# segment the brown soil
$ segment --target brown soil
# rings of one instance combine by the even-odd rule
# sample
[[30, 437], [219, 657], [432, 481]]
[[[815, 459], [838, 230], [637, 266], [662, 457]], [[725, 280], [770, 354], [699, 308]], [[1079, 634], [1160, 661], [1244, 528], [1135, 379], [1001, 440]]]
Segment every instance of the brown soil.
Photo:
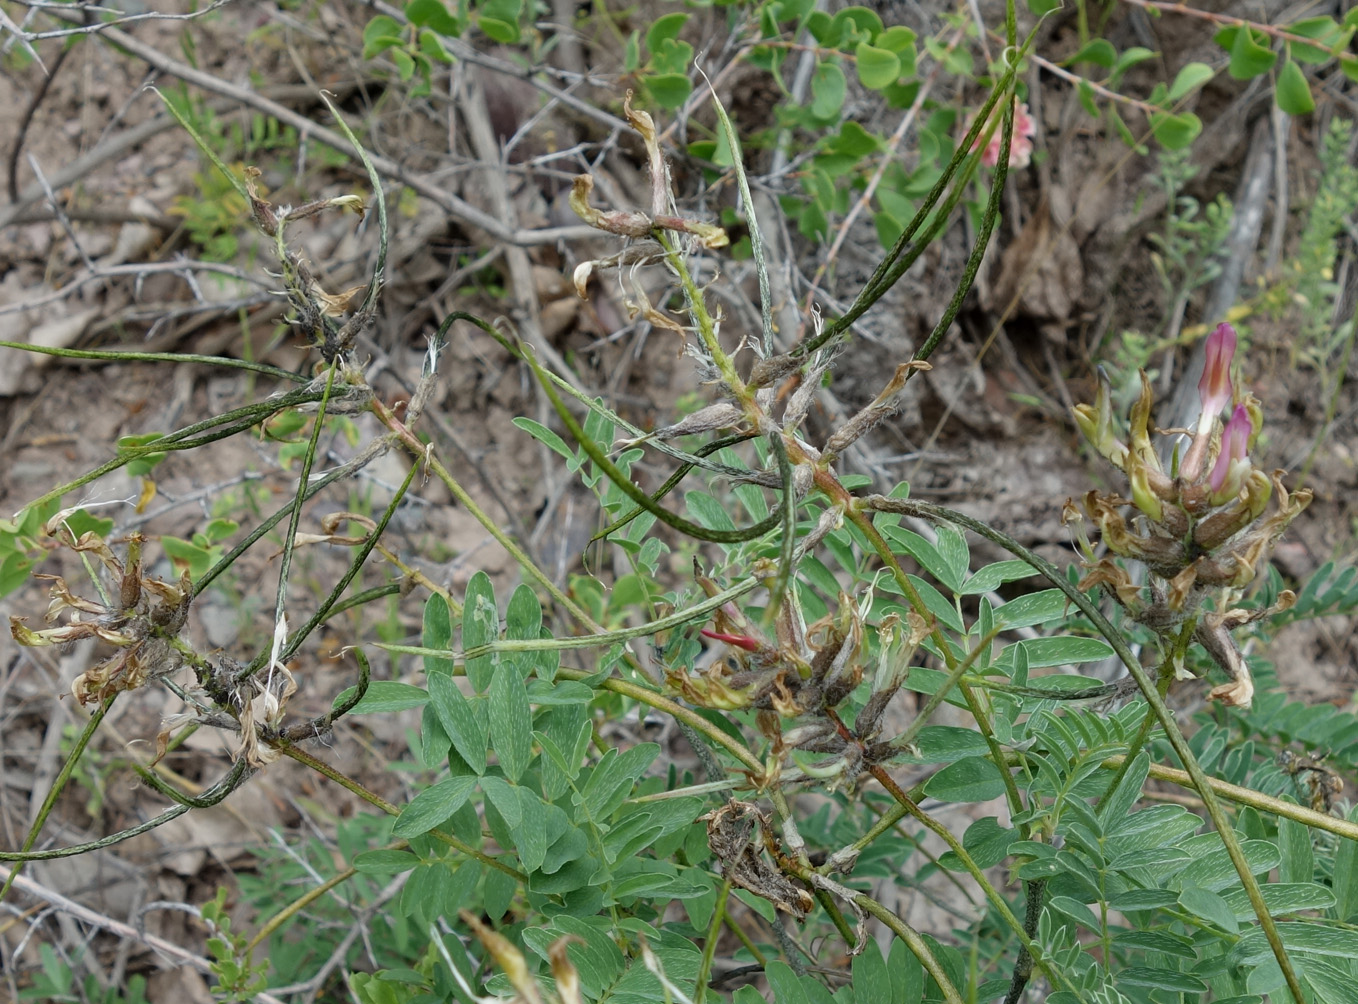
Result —
[[[883, 491], [908, 478], [914, 496], [959, 507], [1063, 563], [1072, 555], [1059, 517], [1065, 499], [1110, 481], [1079, 444], [1067, 408], [1092, 396], [1093, 368], [1125, 329], [1149, 330], [1166, 308], [1148, 241], [1164, 221], [1154, 157], [1131, 154], [1080, 111], [1070, 87], [1039, 73], [1039, 161], [1016, 175], [1000, 232], [959, 322], [893, 420], [847, 459]], [[205, 169], [184, 133], [169, 127], [59, 187], [71, 232], [35, 202], [0, 230], [0, 308], [5, 338], [71, 346], [243, 356], [297, 371], [312, 359], [283, 322], [266, 241], [238, 229], [237, 277], [115, 268], [201, 256], [175, 207], [205, 212], [225, 196], [194, 181]], [[435, 76], [435, 98], [416, 100], [359, 56], [366, 4], [236, 5], [194, 22], [142, 21], [131, 33], [176, 60], [191, 37], [201, 72], [269, 93], [320, 124], [330, 120], [307, 88], [330, 87], [372, 148], [518, 229], [575, 225], [564, 198], [579, 158], [544, 159], [576, 144], [613, 149], [597, 166], [596, 204], [646, 206], [648, 187], [640, 144], [594, 117], [561, 105], [532, 124], [509, 158], [514, 170], [482, 169], [445, 76]], [[568, 281], [576, 263], [617, 249], [608, 239], [543, 243], [527, 249], [529, 284], [512, 288], [509, 249], [393, 182], [390, 276], [377, 323], [358, 345], [384, 401], [408, 397], [434, 325], [451, 308], [510, 318], [570, 363], [580, 385], [644, 429], [674, 421], [682, 399], [705, 392], [675, 333], [628, 322], [627, 289], [610, 275], [581, 302]], [[178, 428], [279, 390], [267, 379], [201, 365], [51, 361], [0, 348], [0, 512], [7, 513], [108, 460], [121, 436]], [[111, 919], [203, 954], [202, 925], [165, 903], [203, 904], [232, 870], [251, 867], [250, 849], [286, 833], [327, 833], [362, 809], [358, 800], [289, 762], [274, 765], [221, 807], [191, 813], [111, 850], [29, 866], [26, 877]], [[525, 370], [479, 331], [455, 327], [424, 428], [475, 502], [518, 538], [559, 583], [580, 569], [599, 514], [560, 459], [510, 424], [516, 415], [548, 422], [548, 409]], [[1289, 320], [1254, 316], [1244, 373], [1267, 414], [1266, 463], [1298, 471], [1319, 441], [1306, 483], [1317, 495], [1276, 556], [1287, 577], [1301, 582], [1326, 560], [1351, 561], [1358, 476], [1354, 394], [1345, 386], [1329, 408], [1338, 356], [1321, 372], [1291, 354]], [[67, 695], [71, 681], [97, 658], [92, 648], [22, 649], [0, 640], [0, 847], [18, 848], [84, 714]], [[250, 523], [247, 489], [271, 512], [292, 489], [298, 470], [279, 467], [277, 445], [239, 436], [162, 463], [146, 521], [132, 512], [142, 481], [116, 471], [72, 494], [130, 529], [189, 538], [230, 494], [232, 516]], [[34, 183], [29, 156], [50, 176], [115, 135], [162, 114], [141, 62], [88, 38], [60, 66], [24, 137], [17, 187]], [[888, 374], [928, 333], [959, 277], [971, 235], [958, 225], [865, 317], [811, 418], [812, 442], [872, 399]], [[43, 832], [43, 846], [80, 843], [148, 819], [166, 804], [119, 763], [184, 706], [167, 692], [152, 687], [117, 705], [90, 751], [101, 770], [69, 787]], [[390, 548], [458, 596], [474, 571], [488, 571], [502, 597], [521, 579], [516, 564], [436, 480], [420, 480], [389, 532]], [[246, 661], [269, 642], [278, 560], [256, 548], [195, 608], [191, 636], [201, 646]], [[1255, 121], [1268, 114], [1269, 98], [1221, 75], [1198, 99], [1209, 132], [1193, 149], [1200, 171], [1188, 192], [1203, 202], [1235, 190]], [[336, 654], [359, 638], [417, 641], [421, 612], [418, 599], [334, 621], [298, 665], [297, 714], [321, 714], [352, 678], [352, 662]], [[1334, 618], [1288, 629], [1273, 652], [1283, 686], [1296, 698], [1347, 703], [1356, 684], [1351, 620]], [[284, 143], [231, 156], [258, 166], [275, 205], [367, 191], [362, 172], [317, 148]], [[419, 717], [410, 711], [337, 728], [325, 758], [391, 800], [410, 797], [402, 776], [387, 771]], [[293, 234], [332, 292], [364, 281], [374, 256], [376, 229], [334, 212]], [[151, 973], [150, 1001], [207, 1000], [205, 982], [192, 968], [160, 961], [140, 943], [102, 935], [95, 969], [106, 977]], [[485, 114], [501, 142], [527, 124], [542, 95], [521, 80], [462, 62], [457, 70], [486, 91]], [[381, 508], [413, 461], [393, 452], [309, 509], [303, 530], [329, 511]], [[1293, 211], [1314, 191], [1315, 148], [1329, 115], [1352, 113], [1328, 102], [1291, 128], [1286, 185]], [[289, 620], [305, 618], [348, 562], [347, 549], [320, 544], [299, 552]], [[850, 300], [880, 254], [871, 225], [859, 223], [822, 288], [827, 313]], [[229, 768], [228, 739], [203, 731], [165, 761], [188, 786], [208, 787]], [[1205, 28], [1128, 20], [1118, 32], [1153, 31], [1169, 71], [1192, 58], [1218, 59]], [[0, 102], [0, 151], [9, 153], [44, 74], [11, 58], [4, 69], [12, 100]], [[722, 84], [741, 129], [767, 127], [776, 93], [743, 70]], [[749, 263], [728, 262], [730, 291], [720, 293], [730, 342], [758, 330]], [[40, 622], [47, 585], [36, 581], [0, 600], [0, 612]], [[418, 680], [418, 665], [370, 650], [378, 678]], [[1346, 280], [1336, 317], [1352, 313], [1355, 285], [1351, 241], [1335, 273]], [[604, 72], [620, 63], [607, 38], [587, 35], [584, 53]], [[789, 263], [809, 279], [824, 253], [797, 237]], [[1073, 50], [1073, 24], [1055, 20], [1045, 43], [1054, 59]], [[1187, 352], [1170, 348], [1148, 360], [1170, 385]], [[624, 84], [577, 94], [616, 115]], [[344, 462], [356, 448], [341, 437], [324, 444], [320, 468]], [[679, 161], [680, 195], [698, 205], [700, 176]], [[1265, 278], [1262, 248], [1247, 268], [1242, 300]], [[37, 967], [36, 938], [10, 970], [26, 980]], [[0, 918], [7, 961], [27, 928]], [[43, 567], [80, 582], [80, 567], [67, 553]], [[733, 201], [728, 187], [701, 196], [708, 215]], [[251, 112], [221, 111], [221, 124], [250, 132]], [[653, 485], [669, 471], [657, 456], [638, 468]], [[1190, 299], [1185, 325], [1200, 323], [1204, 290]], [[910, 915], [922, 930], [946, 930], [950, 921]], [[367, 419], [356, 424], [360, 445], [380, 431]], [[653, 274], [646, 291], [657, 305], [668, 295]], [[44, 938], [80, 940], [53, 920]], [[372, 560], [364, 585], [383, 581]], [[49, 66], [59, 48], [38, 45]]]

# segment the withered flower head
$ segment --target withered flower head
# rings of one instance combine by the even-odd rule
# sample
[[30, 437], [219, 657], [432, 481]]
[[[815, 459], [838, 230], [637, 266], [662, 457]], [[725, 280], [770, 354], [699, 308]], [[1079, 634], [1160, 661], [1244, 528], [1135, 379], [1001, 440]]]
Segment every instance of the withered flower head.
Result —
[[[1081, 405], [1074, 409], [1077, 425], [1095, 448], [1126, 475], [1134, 510], [1127, 515], [1125, 499], [1090, 491], [1084, 500], [1084, 509], [1112, 554], [1143, 563], [1153, 576], [1143, 587], [1107, 558], [1095, 562], [1092, 547], [1082, 547], [1090, 569], [1081, 587], [1101, 586], [1142, 623], [1165, 636], [1173, 635], [1191, 618], [1198, 618], [1195, 638], [1232, 680], [1212, 691], [1213, 698], [1247, 707], [1254, 693], [1246, 662], [1228, 632], [1248, 620], [1235, 607], [1241, 592], [1264, 567], [1281, 532], [1310, 500], [1310, 492], [1287, 493], [1277, 471], [1272, 475], [1254, 466], [1249, 454], [1263, 424], [1259, 401], [1233, 387], [1230, 370], [1237, 342], [1236, 331], [1223, 323], [1208, 337], [1205, 369], [1198, 386], [1202, 410], [1189, 447], [1173, 477], [1163, 471], [1151, 438], [1151, 390], [1143, 372], [1141, 392], [1129, 416], [1128, 446], [1124, 448], [1115, 436], [1106, 381], [1100, 380], [1095, 406]], [[1264, 520], [1263, 514], [1275, 492], [1279, 500], [1277, 512]], [[1237, 402], [1224, 426], [1219, 415], [1233, 399]], [[1209, 594], [1220, 613], [1202, 614]]]

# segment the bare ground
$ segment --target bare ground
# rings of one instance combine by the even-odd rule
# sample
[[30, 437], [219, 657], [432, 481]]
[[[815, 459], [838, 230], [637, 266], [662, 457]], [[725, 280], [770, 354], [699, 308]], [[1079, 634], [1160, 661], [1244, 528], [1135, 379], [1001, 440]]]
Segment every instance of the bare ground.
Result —
[[[1041, 159], [1014, 179], [1000, 235], [957, 327], [894, 421], [849, 459], [883, 490], [908, 478], [914, 495], [955, 505], [1056, 559], [1070, 560], [1061, 503], [1108, 478], [1080, 450], [1067, 408], [1091, 397], [1093, 368], [1125, 329], [1147, 330], [1166, 308], [1147, 241], [1166, 211], [1152, 157], [1133, 155], [1083, 116], [1068, 85], [1033, 71]], [[164, 114], [141, 61], [91, 39], [73, 49], [40, 100], [41, 69], [6, 64], [13, 100], [0, 103], [0, 149], [16, 148], [23, 114], [36, 101], [16, 180], [21, 193], [35, 184], [28, 157], [54, 179], [68, 223], [53, 221], [41, 198], [0, 210], [0, 302], [6, 338], [61, 345], [245, 356], [297, 371], [308, 357], [287, 331], [267, 273], [268, 249], [242, 227], [231, 275], [118, 268], [201, 256], [174, 209], [182, 196], [200, 209], [226, 197], [194, 180], [204, 169], [193, 146], [171, 124], [70, 178], [60, 170]], [[358, 56], [365, 7], [238, 4], [194, 23], [143, 21], [131, 33], [166, 57], [155, 82], [170, 91], [183, 37], [193, 38], [198, 70], [232, 87], [273, 95], [308, 119], [327, 121], [314, 89], [331, 88], [373, 149], [516, 231], [575, 226], [563, 196], [584, 157], [552, 152], [587, 149], [603, 195], [621, 206], [648, 203], [643, 157], [633, 137], [613, 126], [623, 84], [574, 90], [606, 117], [562, 105], [530, 123], [543, 95], [519, 78], [465, 62], [431, 99], [415, 100]], [[645, 429], [673, 420], [680, 400], [703, 390], [674, 333], [628, 322], [622, 287], [604, 282], [579, 301], [566, 278], [579, 260], [611, 249], [599, 238], [508, 246], [468, 219], [392, 184], [393, 254], [380, 322], [359, 347], [385, 400], [407, 396], [433, 326], [451, 308], [512, 316], [531, 341], [569, 364], [579, 384]], [[172, 904], [202, 904], [234, 870], [253, 867], [249, 848], [333, 829], [361, 804], [286, 762], [275, 766], [222, 806], [193, 813], [111, 850], [29, 867], [38, 898], [67, 895], [102, 917], [202, 955], [202, 925]], [[0, 349], [0, 511], [7, 512], [108, 459], [120, 436], [177, 428], [262, 396], [268, 381], [199, 365], [52, 363]], [[523, 369], [487, 339], [459, 326], [444, 360], [429, 433], [474, 500], [515, 535], [559, 582], [579, 568], [598, 515], [557, 458], [510, 425], [519, 414], [547, 422], [546, 406]], [[1273, 464], [1296, 471], [1319, 441], [1307, 480], [1317, 497], [1277, 555], [1286, 576], [1301, 581], [1326, 560], [1351, 560], [1354, 526], [1356, 399], [1343, 387], [1325, 424], [1336, 373], [1296, 364], [1287, 321], [1254, 316], [1245, 372], [1270, 421], [1263, 449]], [[0, 641], [0, 841], [18, 848], [84, 715], [65, 694], [94, 652], [21, 649]], [[165, 462], [155, 473], [159, 495], [139, 517], [116, 500], [136, 499], [142, 484], [119, 471], [81, 490], [81, 498], [108, 504], [123, 528], [189, 537], [229, 492], [247, 520], [246, 490], [278, 502], [296, 481], [270, 444], [239, 437]], [[969, 235], [958, 226], [862, 321], [812, 419], [822, 431], [867, 402], [928, 332], [958, 278]], [[145, 820], [165, 804], [119, 764], [179, 708], [167, 693], [149, 690], [116, 708], [92, 749], [99, 770], [67, 789], [43, 841], [74, 844]], [[506, 589], [519, 579], [517, 567], [436, 481], [422, 482], [392, 528], [393, 547], [455, 593], [480, 568]], [[1255, 124], [1269, 113], [1268, 95], [1219, 77], [1199, 99], [1208, 131], [1194, 148], [1197, 198], [1236, 192]], [[194, 637], [241, 659], [267, 644], [277, 563], [264, 554], [247, 558], [195, 611]], [[1274, 655], [1283, 685], [1297, 698], [1348, 703], [1355, 683], [1352, 623], [1333, 619], [1288, 630]], [[296, 203], [365, 189], [362, 172], [312, 146], [303, 160], [294, 141], [233, 154], [262, 168], [272, 201]], [[414, 712], [341, 726], [325, 756], [387, 798], [409, 797], [404, 780], [384, 768], [403, 751]], [[194, 966], [151, 951], [139, 939], [104, 934], [91, 969], [116, 984], [134, 971], [150, 975], [150, 1001], [208, 1000]], [[1328, 115], [1352, 115], [1351, 94], [1292, 124], [1264, 215], [1290, 241], [1295, 223], [1277, 215], [1284, 192], [1293, 210], [1314, 191], [1315, 147]], [[346, 216], [322, 216], [300, 239], [332, 290], [363, 281], [372, 260], [375, 234]], [[351, 674], [330, 655], [380, 627], [372, 614], [335, 621], [305, 661], [298, 712], [321, 713]], [[79, 945], [92, 923], [55, 913], [39, 938], [26, 939], [27, 922], [0, 916], [10, 993], [32, 978], [39, 941]], [[870, 225], [858, 224], [816, 297], [831, 314], [851, 298], [879, 253]], [[392, 454], [311, 513], [381, 505], [410, 462]], [[187, 785], [209, 786], [230, 763], [224, 739], [202, 732], [166, 761]], [[294, 572], [301, 616], [348, 558], [322, 546], [304, 551]], [[752, 329], [754, 284], [748, 264], [723, 263], [729, 337]], [[1172, 32], [1128, 22], [1123, 32], [1153, 31], [1167, 67], [1215, 56], [1206, 32]], [[774, 96], [734, 74], [724, 95], [743, 129], [767, 124]], [[781, 248], [799, 300], [823, 255], [775, 221], [761, 221], [783, 231]], [[558, 55], [595, 64], [606, 78], [617, 57], [600, 32]], [[701, 210], [732, 204], [730, 188], [699, 194], [696, 171], [679, 156], [676, 177]], [[36, 618], [45, 606], [42, 582], [0, 599], [0, 612]], [[418, 637], [419, 605], [403, 604], [389, 615], [391, 637]], [[498, 144], [517, 136], [513, 171], [487, 166], [486, 135]], [[1183, 372], [1185, 350], [1155, 353], [1162, 392]], [[950, 921], [920, 898], [908, 918], [923, 930], [948, 930]], [[1347, 282], [1337, 316], [1354, 306], [1353, 243], [1335, 273]], [[1264, 247], [1249, 256], [1242, 299], [1269, 264]], [[217, 117], [249, 134], [253, 115], [226, 102]], [[1057, 20], [1048, 33], [1051, 53], [1069, 52], [1071, 25]], [[354, 449], [341, 439], [325, 444], [325, 463], [341, 463]], [[416, 678], [414, 665], [376, 664], [378, 676]], [[1206, 291], [1190, 300], [1184, 325], [1200, 322]], [[641, 470], [656, 483], [668, 472], [657, 463]]]

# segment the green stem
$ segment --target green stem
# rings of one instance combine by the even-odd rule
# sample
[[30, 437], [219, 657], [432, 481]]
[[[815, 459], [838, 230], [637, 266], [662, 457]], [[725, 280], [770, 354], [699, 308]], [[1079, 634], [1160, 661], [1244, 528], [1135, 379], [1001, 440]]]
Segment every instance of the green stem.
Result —
[[62, 358], [98, 360], [110, 362], [149, 362], [194, 363], [250, 371], [294, 383], [305, 382], [305, 377], [291, 371], [268, 365], [234, 358], [193, 354], [132, 352], [121, 350], [84, 350], [32, 345], [25, 343], [0, 340], [0, 348], [11, 348], [33, 353]]
[[[324, 391], [313, 425], [311, 437], [302, 459], [295, 499], [299, 502], [292, 510], [280, 560], [277, 591], [273, 621], [276, 631], [285, 623], [287, 596], [291, 564], [302, 512], [300, 501], [305, 492], [318, 448], [320, 435], [335, 376], [340, 364], [338, 359], [332, 361], [327, 371]], [[267, 663], [273, 653], [271, 648], [260, 653], [243, 674], [243, 678], [247, 678]]]
[[369, 533], [353, 557], [347, 570], [340, 578], [310, 620], [293, 634], [279, 654], [279, 661], [284, 662], [292, 656], [314, 629], [330, 616], [332, 609], [348, 586], [359, 573], [368, 557], [379, 542], [386, 528], [406, 494], [418, 470], [418, 464], [412, 464], [403, 482], [395, 492], [376, 525]]
[[[937, 625], [937, 621], [904, 571], [891, 548], [859, 505], [855, 504], [846, 509], [846, 517], [859, 528], [909, 600], [912, 608], [931, 625], [931, 635], [951, 675], [958, 677], [956, 685], [963, 696], [994, 761], [998, 764], [1003, 762], [1004, 750], [993, 732], [988, 715], [974, 690], [960, 679], [964, 672], [957, 672], [957, 661], [948, 642]], [[1024, 806], [1015, 779], [1008, 771], [1001, 769], [1000, 773], [1011, 813], [1016, 816], [1023, 814]]]
[[[21, 849], [21, 853], [25, 854], [31, 850], [58, 798], [68, 782], [78, 762], [103, 719], [118, 696], [116, 692], [102, 701], [85, 726], [43, 801]], [[5, 896], [23, 869], [26, 860], [19, 858], [0, 889], [0, 902], [4, 901]]]
[[718, 892], [716, 903], [706, 937], [694, 994], [694, 1004], [704, 1004], [721, 926], [726, 917], [726, 904], [732, 888], [732, 878], [726, 875]]
[[[609, 690], [666, 713], [690, 726], [705, 736], [709, 741], [727, 751], [757, 778], [763, 776], [765, 766], [749, 749], [699, 714], [653, 691], [634, 683], [616, 678], [609, 678], [593, 683], [596, 687]], [[583, 680], [595, 675], [585, 671], [563, 668], [558, 670], [557, 677], [569, 680]]]
[[921, 809], [880, 765], [874, 765], [869, 771], [906, 810], [911, 815], [946, 843], [980, 887], [994, 908], [1019, 939], [1021, 944], [1054, 987], [1061, 984], [1080, 999], [1084, 999], [1060, 970], [1051, 966], [1042, 958], [1033, 939], [1027, 934], [1024, 926], [1013, 913], [1006, 901], [993, 886], [962, 844], [948, 828]]
[[871, 496], [857, 501], [864, 508], [950, 522], [973, 531], [1001, 546], [1029, 564], [1065, 594], [1095, 626], [1113, 648], [1153, 709], [1172, 748], [1186, 770], [1229, 856], [1296, 1004], [1305, 1004], [1301, 986], [1252, 870], [1208, 777], [1202, 769], [1167, 705], [1123, 637], [1089, 598], [1071, 585], [1056, 567], [1011, 538], [964, 514], [931, 503]]
[[[291, 743], [279, 742], [275, 746], [281, 753], [314, 770], [389, 815], [399, 816], [401, 809], [367, 789], [363, 785], [322, 761], [312, 756]], [[521, 884], [527, 882], [528, 876], [518, 870], [441, 830], [433, 829], [427, 835], [513, 878]]]
[[[28, 504], [25, 508], [39, 507], [136, 460], [159, 453], [190, 450], [233, 436], [254, 426], [265, 417], [292, 405], [318, 400], [322, 396], [311, 390], [298, 390], [278, 398], [247, 406], [199, 422], [142, 446], [121, 449], [115, 458], [69, 482], [52, 489]], [[215, 430], [203, 435], [196, 435], [208, 429]], [[222, 429], [223, 423], [232, 423]]]
[[653, 503], [648, 495], [610, 461], [603, 450], [587, 434], [564, 403], [533, 354], [526, 349], [521, 352], [522, 357], [530, 366], [561, 420], [573, 437], [598, 468], [626, 495], [635, 503], [681, 533], [699, 539], [717, 543], [739, 543], [755, 539], [778, 526], [782, 520], [781, 512], [777, 509], [767, 518], [745, 529], [725, 531], [711, 529], [685, 519]]

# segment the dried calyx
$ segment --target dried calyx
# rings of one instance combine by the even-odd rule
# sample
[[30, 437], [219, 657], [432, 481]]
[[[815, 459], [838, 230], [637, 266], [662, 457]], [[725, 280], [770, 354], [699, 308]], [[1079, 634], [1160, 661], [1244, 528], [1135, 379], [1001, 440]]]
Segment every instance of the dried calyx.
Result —
[[[794, 591], [779, 610], [775, 639], [768, 639], [732, 602], [717, 609], [712, 629], [703, 629], [702, 635], [725, 646], [726, 654], [700, 675], [672, 668], [665, 677], [669, 688], [697, 706], [722, 710], [757, 709], [757, 725], [771, 742], [770, 775], [763, 782], [815, 780], [830, 787], [851, 786], [865, 770], [902, 752], [880, 734], [886, 707], [907, 678], [910, 659], [929, 631], [921, 618], [909, 611], [904, 621], [893, 613], [879, 625], [876, 667], [864, 666], [863, 654], [867, 600], [857, 604], [841, 593], [837, 610], [809, 626], [805, 624]], [[871, 692], [850, 726], [840, 719], [837, 710], [867, 677]], [[709, 595], [717, 593], [716, 583], [699, 574], [698, 582]]]
[[[1095, 403], [1074, 408], [1076, 422], [1094, 448], [1127, 476], [1131, 500], [1091, 491], [1082, 500], [1083, 515], [1073, 503], [1067, 503], [1064, 521], [1073, 526], [1090, 570], [1080, 588], [1101, 585], [1141, 622], [1165, 637], [1176, 635], [1193, 619], [1194, 637], [1231, 679], [1210, 694], [1230, 705], [1249, 707], [1254, 688], [1244, 659], [1228, 632], [1273, 611], [1236, 608], [1243, 592], [1265, 566], [1278, 537], [1312, 499], [1309, 490], [1288, 494], [1279, 471], [1268, 473], [1254, 466], [1249, 456], [1263, 425], [1259, 401], [1233, 386], [1230, 369], [1238, 340], [1233, 326], [1223, 322], [1208, 339], [1204, 371], [1199, 386], [1201, 412], [1195, 429], [1182, 431], [1191, 441], [1181, 460], [1166, 471], [1150, 438], [1151, 387], [1143, 371], [1140, 394], [1132, 409], [1126, 443], [1115, 434], [1107, 380], [1101, 377]], [[1098, 559], [1080, 527], [1084, 515], [1094, 522], [1107, 549], [1114, 555], [1142, 562], [1152, 575], [1148, 585], [1138, 585], [1123, 566], [1106, 557]], [[1284, 591], [1273, 610], [1290, 607], [1296, 596]], [[1274, 495], [1278, 503], [1272, 515], [1263, 515]], [[1221, 415], [1229, 407], [1231, 416], [1223, 423]], [[1213, 609], [1203, 609], [1210, 597]]]

